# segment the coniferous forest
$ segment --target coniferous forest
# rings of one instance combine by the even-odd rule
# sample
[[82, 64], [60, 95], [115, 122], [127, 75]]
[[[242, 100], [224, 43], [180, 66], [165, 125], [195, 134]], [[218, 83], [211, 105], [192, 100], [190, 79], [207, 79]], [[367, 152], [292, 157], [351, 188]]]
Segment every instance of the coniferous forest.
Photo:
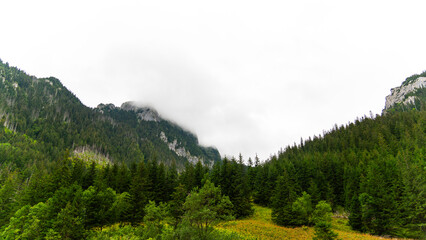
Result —
[[[426, 239], [426, 115], [424, 87], [413, 94], [419, 97], [412, 105], [398, 105], [380, 115], [365, 116], [343, 126], [337, 126], [319, 136], [315, 136], [283, 149], [262, 162], [256, 157], [245, 162], [242, 156], [218, 159], [218, 152], [212, 148], [198, 148], [196, 137], [168, 123], [142, 123], [135, 120], [134, 113], [113, 109], [107, 114], [86, 107], [55, 78], [38, 79], [0, 61], [0, 239], [122, 239], [113, 233], [102, 230], [115, 226], [129, 239], [245, 239], [236, 233], [223, 233], [213, 226], [220, 222], [251, 217], [255, 205], [272, 208], [272, 221], [277, 225], [289, 227], [309, 226], [315, 228], [315, 239], [337, 239], [336, 234], [330, 230], [331, 214], [339, 213], [346, 218], [351, 229], [371, 235]], [[192, 162], [169, 151], [168, 147], [152, 137], [159, 135], [158, 129], [172, 129], [169, 134], [189, 143], [187, 148], [192, 154], [211, 161]], [[77, 151], [83, 147], [89, 147], [92, 151]], [[411, 81], [425, 73], [406, 79]]]

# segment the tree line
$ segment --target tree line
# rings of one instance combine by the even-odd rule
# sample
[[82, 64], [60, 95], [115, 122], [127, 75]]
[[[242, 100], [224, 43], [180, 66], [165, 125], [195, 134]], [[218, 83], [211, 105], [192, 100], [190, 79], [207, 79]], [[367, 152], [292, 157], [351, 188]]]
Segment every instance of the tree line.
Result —
[[278, 224], [289, 226], [297, 226], [309, 224], [306, 215], [307, 210], [298, 199], [308, 193], [312, 206], [324, 200], [331, 204], [334, 210], [346, 211], [351, 228], [359, 231], [380, 235], [420, 238], [425, 237], [426, 207], [426, 144], [425, 140], [426, 126], [426, 111], [409, 110], [404, 112], [395, 112], [369, 118], [365, 117], [345, 126], [337, 127], [321, 136], [303, 141], [298, 145], [290, 146], [273, 157], [265, 163], [253, 168], [249, 168], [250, 186], [254, 186], [252, 190], [254, 203], [272, 207], [275, 220]]
[[[5, 239], [24, 238], [78, 239], [90, 237], [92, 230], [115, 224], [145, 224], [138, 236], [153, 237], [161, 235], [186, 239], [194, 235], [204, 238], [216, 234], [210, 225], [221, 219], [242, 218], [253, 214], [252, 203], [272, 208], [273, 220], [276, 224], [287, 226], [315, 225], [323, 234], [329, 230], [327, 217], [318, 217], [318, 212], [328, 213], [328, 209], [345, 213], [352, 228], [359, 231], [380, 235], [420, 238], [426, 237], [426, 136], [426, 114], [423, 87], [414, 94], [421, 98], [411, 106], [397, 106], [385, 114], [361, 118], [344, 126], [337, 126], [320, 136], [315, 136], [288, 147], [261, 163], [257, 157], [245, 163], [242, 156], [236, 158], [225, 158], [208, 168], [200, 162], [192, 166], [170, 152], [165, 144], [152, 140], [160, 128], [168, 130], [183, 142], [191, 142], [192, 151], [217, 157], [218, 153], [212, 149], [195, 149], [196, 136], [182, 134], [183, 130], [164, 123], [138, 123], [135, 113], [112, 109], [105, 116], [86, 107], [55, 78], [37, 79], [0, 61], [0, 191], [0, 236]], [[89, 146], [102, 153], [109, 153], [112, 160], [102, 164], [77, 155], [72, 151], [79, 146]]]
[[[303, 141], [298, 145], [288, 147], [262, 164], [257, 157], [245, 164], [242, 157], [225, 159], [209, 168], [200, 162], [196, 164], [186, 164], [184, 169], [179, 169], [174, 165], [167, 166], [157, 158], [141, 159], [130, 164], [120, 163], [101, 165], [81, 159], [66, 151], [57, 159], [50, 161], [43, 153], [39, 143], [26, 136], [3, 128], [0, 138], [3, 142], [0, 153], [9, 160], [2, 162], [0, 176], [1, 190], [0, 215], [3, 235], [10, 231], [12, 226], [21, 226], [22, 232], [28, 224], [44, 223], [36, 228], [42, 234], [60, 234], [65, 225], [79, 227], [79, 231], [73, 229], [70, 233], [86, 234], [91, 229], [118, 223], [136, 224], [144, 221], [148, 206], [162, 207], [171, 220], [170, 225], [178, 229], [189, 209], [184, 207], [189, 197], [207, 186], [211, 191], [218, 192], [217, 196], [226, 198], [223, 206], [227, 213], [221, 215], [242, 218], [253, 214], [252, 203], [272, 207], [272, 217], [275, 223], [285, 226], [315, 225], [313, 214], [316, 206], [327, 204], [335, 211], [345, 212], [351, 226], [355, 230], [374, 234], [421, 238], [425, 234], [426, 199], [425, 195], [426, 181], [425, 140], [426, 123], [424, 110], [391, 113], [373, 118], [365, 117], [345, 126], [336, 127], [324, 135]], [[67, 219], [75, 224], [59, 224], [60, 219]], [[14, 223], [22, 219], [21, 225]], [[40, 213], [43, 219], [37, 219]]]

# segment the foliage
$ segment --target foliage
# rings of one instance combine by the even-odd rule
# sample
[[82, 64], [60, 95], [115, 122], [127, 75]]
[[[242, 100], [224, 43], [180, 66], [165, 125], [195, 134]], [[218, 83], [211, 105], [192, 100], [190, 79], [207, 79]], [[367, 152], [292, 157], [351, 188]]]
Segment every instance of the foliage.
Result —
[[330, 222], [320, 221], [315, 224], [315, 235], [313, 239], [314, 240], [330, 240], [337, 239], [337, 234], [332, 231]]
[[[345, 209], [349, 214], [349, 225], [355, 230], [375, 234], [425, 239], [426, 227], [426, 115], [424, 98], [416, 102], [414, 108], [395, 110], [382, 115], [364, 117], [344, 126], [336, 126], [322, 135], [307, 139], [284, 149], [263, 163], [257, 157], [246, 166], [241, 157], [219, 160], [218, 150], [199, 147], [195, 136], [166, 121], [154, 122], [139, 121], [136, 112], [128, 111], [109, 105], [100, 106], [96, 109], [87, 108], [55, 78], [38, 79], [0, 61], [0, 239], [43, 239], [120, 238], [135, 239], [149, 236], [162, 239], [223, 238], [240, 237], [229, 233], [230, 229], [243, 237], [269, 239], [278, 235], [310, 238], [314, 234], [310, 224], [317, 223], [318, 237], [331, 234], [330, 227], [347, 240], [356, 238], [355, 232], [349, 232], [341, 224], [337, 230], [327, 217], [332, 209]], [[161, 132], [166, 132], [168, 142], [175, 140], [193, 155], [207, 159], [215, 159], [215, 165], [208, 167], [201, 162], [190, 164], [170, 150], [167, 144], [159, 138]], [[217, 223], [231, 215], [243, 220], [231, 221], [214, 228]], [[276, 226], [273, 222], [283, 226], [306, 226], [294, 229]], [[324, 206], [322, 216], [319, 209], [312, 211], [314, 205]], [[420, 89], [414, 95], [424, 97], [424, 89]], [[252, 203], [273, 208], [267, 210]], [[373, 238], [367, 235], [361, 235], [368, 240]], [[123, 228], [114, 228], [119, 223]], [[328, 209], [323, 201], [330, 204]], [[254, 236], [245, 236], [255, 232]]]
[[143, 230], [141, 226], [138, 226], [134, 227], [130, 225], [114, 225], [105, 228], [100, 231], [96, 231], [94, 230], [89, 232], [87, 239], [92, 240], [111, 240], [109, 239], [116, 240], [137, 240], [141, 239], [140, 235], [141, 235]]
[[[425, 231], [424, 225], [426, 213], [424, 192], [426, 188], [426, 168], [425, 155], [426, 111], [391, 112], [381, 116], [358, 119], [353, 123], [339, 127], [335, 126], [332, 131], [326, 132], [323, 136], [303, 141], [298, 145], [288, 147], [259, 167], [255, 167], [252, 171], [256, 173], [258, 180], [254, 181], [253, 194], [254, 201], [260, 204], [272, 207], [274, 220], [281, 225], [290, 226], [296, 225], [293, 221], [293, 206], [288, 206], [294, 202], [301, 191], [306, 191], [310, 196], [314, 205], [322, 199], [331, 204], [332, 208], [344, 207], [349, 213], [350, 222], [354, 229], [379, 235], [386, 235], [420, 238]], [[256, 194], [257, 190], [262, 194]]]
[[149, 202], [145, 207], [145, 213], [146, 213], [143, 219], [143, 220], [145, 224], [143, 236], [144, 239], [151, 238], [155, 238], [162, 234], [163, 230], [165, 227], [166, 222], [165, 221], [166, 218], [169, 214], [167, 205], [163, 203], [159, 203], [158, 207], [154, 201], [149, 201]]
[[311, 196], [305, 192], [303, 192], [303, 195], [296, 200], [292, 205], [292, 211], [295, 215], [294, 216], [294, 221], [293, 219], [294, 224], [298, 226], [305, 225], [309, 225], [310, 223], [310, 218], [313, 210], [312, 205]]
[[[237, 233], [244, 239], [260, 239], [271, 240], [280, 239], [297, 240], [312, 239], [314, 236], [314, 228], [305, 226], [289, 228], [276, 225], [271, 221], [271, 215], [272, 209], [255, 205], [254, 207], [255, 211], [252, 217], [244, 219], [220, 223], [216, 228], [223, 229]], [[347, 225], [347, 219], [337, 219], [333, 218], [332, 224], [332, 228], [334, 232], [338, 233], [339, 237], [346, 240], [376, 240], [383, 239], [382, 237], [359, 233], [350, 229]]]
[[208, 180], [201, 189], [192, 191], [187, 197], [183, 207], [185, 211], [183, 218], [185, 223], [189, 224], [190, 227], [194, 228], [200, 239], [207, 239], [213, 230], [212, 226], [220, 220], [228, 220], [232, 218], [231, 214], [232, 210], [232, 204], [227, 196], [223, 196], [219, 188], [214, 186], [215, 185]]
[[84, 224], [82, 218], [75, 213], [79, 213], [72, 204], [68, 203], [65, 208], [62, 209], [60, 213], [58, 213], [55, 223], [55, 227], [59, 236], [63, 239], [80, 239], [84, 238], [85, 234]]
[[[244, 164], [242, 160], [242, 156], [240, 155], [238, 162], [234, 159], [229, 160], [225, 157], [221, 163], [216, 163], [213, 167], [211, 174], [212, 182], [220, 187], [224, 195], [228, 196], [233, 205], [233, 215], [238, 218], [242, 218], [250, 216], [253, 212], [251, 200], [251, 190], [249, 184], [248, 173], [247, 168]], [[200, 181], [203, 177], [199, 177]]]
[[160, 158], [169, 165], [174, 163], [181, 167], [189, 160], [184, 157], [178, 156], [175, 152], [170, 150], [167, 144], [159, 138], [161, 132], [165, 133], [170, 142], [177, 141], [179, 147], [183, 147], [193, 155], [209, 164], [220, 160], [220, 155], [216, 149], [199, 146], [196, 136], [173, 123], [165, 120], [156, 121], [139, 121], [138, 116], [138, 110], [130, 111], [108, 104], [100, 104], [98, 108], [92, 109], [83, 105], [79, 99], [55, 78], [38, 78], [29, 75], [15, 67], [11, 67], [6, 63], [0, 63], [0, 125], [4, 125], [13, 131], [23, 133], [36, 140], [44, 143], [42, 151], [52, 158], [60, 156], [65, 149], [69, 149], [81, 158], [88, 158], [100, 160], [104, 162], [124, 162], [128, 164], [138, 161], [144, 157], [148, 159]]
[[313, 239], [316, 240], [329, 240], [336, 239], [338, 235], [331, 230], [332, 216], [332, 210], [330, 205], [324, 201], [320, 201], [316, 206], [312, 216], [312, 220], [315, 225], [315, 235]]

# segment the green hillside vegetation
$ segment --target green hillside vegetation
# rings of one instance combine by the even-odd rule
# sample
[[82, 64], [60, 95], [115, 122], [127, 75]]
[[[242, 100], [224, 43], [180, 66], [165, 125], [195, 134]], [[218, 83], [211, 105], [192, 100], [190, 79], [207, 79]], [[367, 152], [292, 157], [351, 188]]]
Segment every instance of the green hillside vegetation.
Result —
[[371, 118], [365, 117], [345, 126], [337, 127], [324, 135], [303, 141], [297, 146], [288, 147], [261, 166], [256, 169], [251, 178], [253, 189], [254, 202], [266, 206], [272, 206], [274, 221], [280, 224], [288, 226], [298, 226], [302, 224], [310, 224], [293, 217], [301, 214], [294, 204], [304, 191], [310, 194], [313, 206], [322, 199], [332, 204], [334, 210], [343, 207], [349, 214], [349, 222], [353, 229], [378, 235], [390, 235], [406, 237], [424, 237], [426, 218], [426, 168], [425, 153], [426, 111], [397, 112]]
[[[161, 131], [166, 132], [168, 138], [177, 139], [194, 154], [216, 155], [217, 151], [207, 148], [196, 148], [197, 137], [166, 121], [154, 122], [139, 121], [135, 113], [111, 106], [102, 108], [103, 113], [86, 107], [55, 78], [37, 79], [1, 62], [0, 70], [0, 239], [251, 239], [275, 239], [280, 236], [304, 236], [317, 239], [375, 239], [367, 234], [424, 239], [426, 231], [426, 112], [423, 108], [400, 111], [396, 109], [385, 114], [361, 118], [344, 126], [337, 126], [320, 136], [316, 136], [287, 147], [261, 164], [257, 157], [245, 164], [241, 155], [237, 158], [224, 158], [210, 166], [200, 163], [192, 164], [178, 156], [157, 136]], [[331, 212], [339, 213], [341, 219], [331, 218]]]
[[413, 82], [419, 78], [420, 77], [426, 77], [426, 71], [424, 71], [420, 74], [415, 74], [407, 78], [406, 79], [402, 84], [402, 86], [405, 86]]
[[[258, 239], [267, 240], [279, 240], [277, 239], [299, 240], [312, 239], [315, 235], [315, 231], [314, 227], [307, 226], [293, 227], [288, 227], [280, 226], [274, 223], [271, 218], [271, 214], [272, 212], [270, 208], [263, 207], [255, 205], [254, 208], [254, 215], [248, 218], [224, 222], [215, 227], [220, 231], [225, 231], [224, 235], [227, 233], [238, 234], [237, 236], [241, 239], [247, 239], [254, 240]], [[375, 236], [351, 230], [347, 223], [348, 220], [343, 218], [333, 217], [331, 226], [331, 230], [336, 233], [338, 239], [353, 240], [374, 240], [383, 239], [383, 237]]]
[[139, 121], [135, 112], [113, 107], [101, 112], [97, 109], [92, 109], [83, 105], [78, 98], [62, 85], [58, 79], [52, 77], [46, 78], [38, 78], [29, 75], [15, 67], [11, 67], [0, 60], [0, 119], [5, 126], [14, 131], [27, 134], [31, 138], [44, 143], [45, 151], [51, 158], [56, 158], [63, 154], [65, 149], [72, 151], [79, 148], [86, 148], [108, 157], [111, 162], [123, 162], [127, 164], [140, 161], [140, 159], [151, 159], [156, 158], [168, 165], [174, 163], [181, 169], [189, 159], [179, 156], [168, 148], [167, 144], [160, 140], [160, 133], [165, 132], [170, 141], [176, 140], [192, 155], [204, 160], [204, 164], [210, 164], [221, 159], [217, 149], [199, 146], [197, 138], [193, 134], [166, 120], [155, 122]]

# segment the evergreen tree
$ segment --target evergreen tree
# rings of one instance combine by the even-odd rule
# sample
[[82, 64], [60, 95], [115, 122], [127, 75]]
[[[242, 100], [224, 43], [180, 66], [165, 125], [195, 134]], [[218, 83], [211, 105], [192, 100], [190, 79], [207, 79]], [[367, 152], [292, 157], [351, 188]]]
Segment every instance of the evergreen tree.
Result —
[[168, 200], [169, 196], [168, 197], [169, 193], [167, 192], [166, 179], [166, 172], [165, 167], [163, 163], [160, 163], [158, 168], [157, 177], [156, 196], [155, 201], [159, 203], [161, 202], [165, 203]]
[[332, 231], [331, 228], [331, 222], [332, 210], [330, 205], [324, 201], [320, 201], [316, 206], [314, 211], [313, 213], [312, 220], [315, 224], [315, 235], [313, 239], [314, 240], [330, 240], [337, 239], [337, 234]]
[[230, 199], [233, 204], [234, 208], [234, 214], [236, 218], [240, 218], [250, 216], [254, 211], [252, 207], [251, 199], [251, 195], [246, 168], [242, 161], [241, 153], [237, 167], [237, 171], [235, 181], [232, 183], [235, 187], [235, 193], [232, 199]]
[[111, 218], [111, 222], [121, 222], [119, 223], [126, 222], [132, 220], [130, 211], [132, 210], [131, 200], [131, 196], [128, 192], [124, 192], [122, 193], [117, 195], [116, 199], [111, 208], [112, 215]]
[[220, 220], [226, 219], [230, 219], [232, 210], [232, 204], [227, 196], [223, 196], [219, 188], [214, 186], [214, 184], [207, 180], [203, 187], [199, 190], [193, 191], [188, 196], [183, 206], [185, 212], [183, 217], [192, 227], [196, 229], [197, 234], [200, 239], [205, 239], [209, 236], [213, 229], [212, 226]]
[[117, 177], [116, 181], [117, 181], [116, 191], [119, 193], [128, 192], [130, 188], [131, 176], [131, 175], [128, 168], [127, 167], [124, 163], [120, 163], [119, 166]]
[[175, 190], [172, 195], [172, 199], [170, 203], [170, 212], [173, 219], [173, 222], [175, 229], [177, 226], [181, 221], [181, 219], [184, 213], [184, 209], [183, 206], [185, 202], [186, 198], [188, 194], [186, 188], [181, 184], [179, 184], [175, 189]]
[[354, 195], [352, 199], [350, 210], [349, 221], [349, 225], [350, 225], [352, 229], [356, 230], [361, 231], [363, 226], [362, 221], [362, 216], [360, 203], [357, 195]]
[[285, 173], [284, 176], [280, 176], [278, 177], [273, 197], [272, 198], [272, 219], [276, 224], [286, 226], [291, 226], [294, 224], [293, 217], [294, 214], [292, 210], [292, 204], [296, 199], [296, 194], [293, 189], [292, 185], [289, 181], [288, 177]]
[[93, 161], [92, 161], [86, 173], [84, 174], [83, 179], [83, 183], [82, 185], [83, 189], [86, 189], [93, 185], [94, 185], [94, 181], [96, 177], [96, 163]]
[[310, 224], [310, 217], [312, 213], [313, 210], [312, 205], [311, 196], [305, 192], [303, 192], [301, 197], [297, 198], [297, 200], [296, 201], [292, 203], [292, 212], [294, 213], [293, 224], [297, 226], [308, 225]]
[[83, 220], [80, 216], [76, 215], [78, 211], [74, 208], [70, 202], [69, 201], [67, 205], [61, 211], [57, 216], [54, 226], [57, 232], [61, 237], [61, 239], [83, 239], [85, 235], [85, 232]]
[[172, 200], [172, 195], [178, 185], [178, 175], [177, 171], [176, 166], [173, 162], [172, 164], [168, 169], [166, 173], [165, 190], [167, 199], [166, 197], [166, 200], [167, 202], [171, 200]]
[[148, 174], [143, 161], [141, 161], [138, 165], [137, 169], [133, 177], [129, 193], [131, 197], [131, 203], [132, 207], [131, 214], [132, 212], [131, 220], [133, 224], [142, 220], [144, 215], [144, 208], [148, 201], [149, 194], [147, 184], [148, 186]]

